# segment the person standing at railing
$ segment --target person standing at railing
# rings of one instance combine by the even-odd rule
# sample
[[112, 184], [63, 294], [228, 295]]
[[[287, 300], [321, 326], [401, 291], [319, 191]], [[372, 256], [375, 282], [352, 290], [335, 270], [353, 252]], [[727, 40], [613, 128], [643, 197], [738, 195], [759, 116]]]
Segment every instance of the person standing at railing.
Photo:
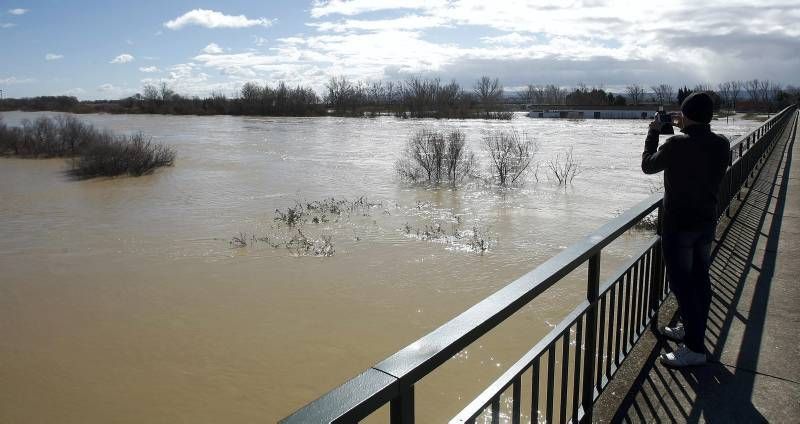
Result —
[[673, 327], [662, 327], [662, 334], [681, 343], [675, 351], [662, 354], [659, 359], [668, 366], [679, 367], [705, 364], [707, 360], [704, 345], [704, 341], [711, 300], [711, 287], [709, 275], [711, 243], [715, 234], [718, 191], [729, 161], [730, 145], [726, 138], [711, 131], [710, 124], [713, 113], [713, 100], [706, 92], [696, 92], [687, 97], [681, 105], [681, 113], [672, 116], [673, 125], [679, 127], [683, 134], [670, 137], [659, 149], [658, 144], [662, 123], [657, 119], [651, 123], [647, 134], [641, 167], [646, 175], [664, 171], [664, 185], [662, 247], [670, 287], [677, 299], [682, 322]]

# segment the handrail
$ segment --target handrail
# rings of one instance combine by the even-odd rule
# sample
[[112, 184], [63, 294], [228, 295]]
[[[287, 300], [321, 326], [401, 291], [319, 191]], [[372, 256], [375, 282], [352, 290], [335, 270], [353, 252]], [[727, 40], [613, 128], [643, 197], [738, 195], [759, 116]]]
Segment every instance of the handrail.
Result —
[[786, 108], [770, 117], [759, 126], [751, 130], [746, 134], [738, 139], [737, 142], [731, 145], [732, 152], [737, 147], [751, 137], [756, 138], [758, 137], [759, 130], [764, 127], [768, 126], [768, 124], [773, 124], [784, 117], [784, 113], [786, 113], [797, 106], [787, 106]]
[[[414, 423], [414, 384], [463, 349], [492, 329], [579, 266], [588, 261], [590, 278], [588, 301], [592, 316], [587, 316], [587, 325], [595, 325], [591, 318], [597, 319], [596, 304], [610, 286], [606, 284], [600, 293], [599, 274], [599, 256], [602, 249], [653, 211], [660, 208], [663, 198], [662, 193], [655, 193], [608, 222], [582, 239], [436, 329], [280, 421], [286, 423], [351, 422], [360, 420], [391, 401], [391, 423]], [[773, 137], [775, 124], [784, 120], [796, 107], [790, 106], [777, 114], [732, 146], [732, 150], [740, 148], [742, 141], [747, 140], [747, 151], [759, 144], [749, 138], [759, 140], [768, 134]], [[723, 201], [727, 202], [740, 187], [733, 187], [732, 166], [726, 174], [729, 184]], [[663, 266], [660, 262], [660, 251], [653, 259], [655, 272]], [[590, 376], [594, 374], [587, 351], [586, 362]], [[595, 344], [594, 335], [587, 330], [587, 343]], [[730, 164], [741, 163], [742, 154]], [[760, 146], [759, 152], [765, 151], [767, 147]], [[737, 178], [738, 184], [747, 179]], [[646, 263], [650, 265], [650, 252]], [[661, 248], [659, 239], [656, 247]]]
[[[526, 353], [494, 382], [452, 419], [449, 423], [460, 423], [469, 422], [478, 413], [485, 408], [496, 394], [503, 391], [513, 384], [513, 380], [517, 378], [530, 367], [531, 363], [538, 357], [542, 356], [545, 351], [552, 345], [589, 309], [590, 303], [585, 299], [533, 347]], [[636, 256], [618, 267], [618, 271], [599, 287], [598, 298], [604, 296], [615, 283], [619, 282], [630, 269], [640, 260], [641, 256]], [[660, 242], [660, 235], [652, 238], [642, 251], [643, 254], [657, 246]]]
[[[401, 385], [408, 387], [423, 377], [511, 315], [573, 270], [657, 208], [663, 199], [661, 193], [655, 193], [523, 276], [481, 301], [453, 319], [382, 361], [376, 365], [281, 421], [283, 423], [335, 422], [342, 419], [361, 419], [381, 406], [386, 402], [375, 402], [373, 407], [365, 406], [361, 394], [364, 390], [369, 377], [378, 372], [389, 378], [380, 390], [389, 393], [396, 393]], [[345, 394], [350, 390], [357, 390], [349, 400]]]

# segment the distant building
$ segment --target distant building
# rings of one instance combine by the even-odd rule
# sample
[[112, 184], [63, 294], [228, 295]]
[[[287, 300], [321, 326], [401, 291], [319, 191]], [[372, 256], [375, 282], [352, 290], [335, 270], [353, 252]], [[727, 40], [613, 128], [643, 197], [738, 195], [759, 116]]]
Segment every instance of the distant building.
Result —
[[553, 118], [576, 119], [653, 119], [656, 111], [652, 109], [645, 110], [641, 109], [584, 109], [562, 109], [554, 110], [550, 109], [532, 110], [527, 113], [527, 116], [533, 118]]

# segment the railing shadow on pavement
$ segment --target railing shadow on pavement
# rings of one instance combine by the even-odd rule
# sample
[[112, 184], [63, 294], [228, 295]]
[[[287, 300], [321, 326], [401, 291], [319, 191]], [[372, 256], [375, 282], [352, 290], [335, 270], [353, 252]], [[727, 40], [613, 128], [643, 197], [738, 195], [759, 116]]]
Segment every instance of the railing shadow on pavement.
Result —
[[[768, 422], [767, 418], [755, 407], [752, 400], [761, 343], [764, 335], [766, 313], [773, 276], [791, 163], [791, 152], [797, 124], [784, 131], [785, 142], [779, 142], [761, 169], [727, 225], [720, 225], [710, 272], [712, 284], [712, 301], [705, 344], [711, 357], [708, 366], [676, 370], [662, 366], [657, 360], [660, 352], [670, 350], [673, 345], [660, 338], [645, 354], [644, 365], [633, 380], [611, 422], [698, 422], [701, 418], [708, 422]], [[731, 327], [736, 319], [746, 323], [735, 365], [721, 362], [724, 347], [731, 337]], [[751, 302], [746, 317], [736, 310], [743, 298], [743, 291], [750, 286], [753, 290]], [[679, 317], [676, 311], [668, 320], [674, 324]], [[760, 260], [760, 264], [754, 264], [754, 260]]]

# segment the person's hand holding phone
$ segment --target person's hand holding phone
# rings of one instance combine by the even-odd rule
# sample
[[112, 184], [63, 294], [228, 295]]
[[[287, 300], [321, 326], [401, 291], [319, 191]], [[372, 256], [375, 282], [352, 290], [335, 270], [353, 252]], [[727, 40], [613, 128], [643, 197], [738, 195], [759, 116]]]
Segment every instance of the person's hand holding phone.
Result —
[[677, 112], [675, 113], [671, 113], [672, 125], [681, 129], [683, 129], [683, 116], [681, 112]]
[[660, 131], [662, 124], [659, 117], [658, 112], [654, 117], [653, 121], [649, 124], [649, 128], [652, 130]]

